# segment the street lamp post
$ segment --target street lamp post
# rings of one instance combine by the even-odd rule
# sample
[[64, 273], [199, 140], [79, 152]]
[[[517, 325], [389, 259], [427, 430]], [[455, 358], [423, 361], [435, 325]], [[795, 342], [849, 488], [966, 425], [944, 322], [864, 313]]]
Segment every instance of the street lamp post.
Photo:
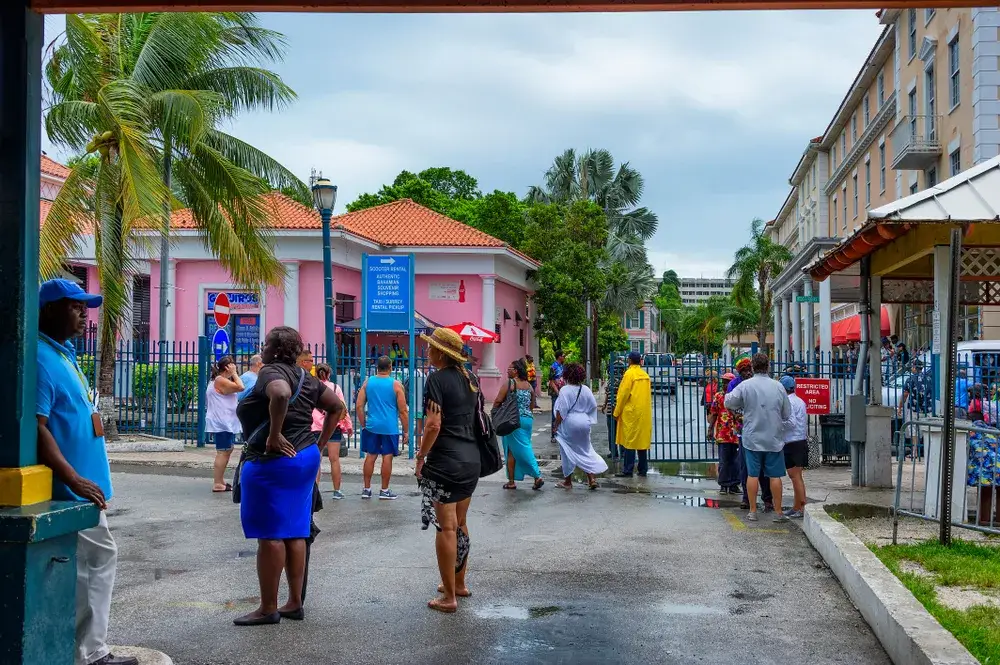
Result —
[[315, 206], [320, 213], [322, 222], [324, 282], [325, 335], [326, 361], [331, 367], [334, 376], [336, 376], [334, 331], [334, 305], [330, 225], [337, 194], [337, 187], [327, 179], [321, 177], [315, 181], [312, 187], [313, 198]]

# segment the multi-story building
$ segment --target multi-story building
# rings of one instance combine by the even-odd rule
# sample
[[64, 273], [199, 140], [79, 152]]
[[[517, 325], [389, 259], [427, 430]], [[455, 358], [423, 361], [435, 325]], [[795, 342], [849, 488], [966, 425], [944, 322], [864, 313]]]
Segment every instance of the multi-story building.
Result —
[[[792, 189], [775, 219], [767, 227], [773, 239], [791, 248], [796, 257], [773, 282], [775, 333], [778, 350], [800, 351], [818, 345], [829, 351], [836, 340], [830, 329], [857, 313], [854, 303], [838, 303], [827, 279], [817, 290], [801, 269], [867, 221], [867, 211], [930, 187], [1000, 153], [1000, 8], [884, 10], [877, 15], [884, 28], [823, 135], [810, 141], [789, 181]], [[930, 342], [931, 318], [928, 306], [887, 306], [891, 329], [916, 349]], [[1000, 315], [987, 308], [963, 307], [961, 333], [967, 340], [981, 336]], [[818, 308], [812, 302], [818, 289]]]
[[629, 340], [630, 351], [637, 351], [641, 353], [657, 352], [662, 351], [661, 338], [659, 334], [660, 322], [660, 312], [652, 302], [647, 300], [642, 307], [625, 315], [622, 323]]
[[734, 280], [724, 278], [682, 277], [679, 290], [683, 305], [696, 305], [714, 296], [728, 297], [732, 291]]

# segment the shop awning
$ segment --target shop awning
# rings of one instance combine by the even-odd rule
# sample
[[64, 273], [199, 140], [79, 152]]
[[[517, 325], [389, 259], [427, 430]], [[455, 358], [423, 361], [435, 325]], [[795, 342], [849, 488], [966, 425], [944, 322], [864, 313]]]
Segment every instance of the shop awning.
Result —
[[[416, 311], [414, 325], [416, 333], [427, 333], [431, 332], [440, 325]], [[336, 332], [354, 333], [361, 331], [361, 319], [359, 318], [351, 321], [336, 325]], [[383, 331], [369, 328], [367, 332], [372, 333], [389, 332], [398, 333], [407, 331]]]
[[[855, 315], [846, 319], [834, 322], [831, 327], [832, 333], [832, 344], [835, 346], [843, 345], [852, 342], [859, 342], [861, 338], [861, 315]], [[882, 305], [880, 326], [881, 330], [881, 336], [888, 336], [890, 333], [890, 317], [886, 307]]]

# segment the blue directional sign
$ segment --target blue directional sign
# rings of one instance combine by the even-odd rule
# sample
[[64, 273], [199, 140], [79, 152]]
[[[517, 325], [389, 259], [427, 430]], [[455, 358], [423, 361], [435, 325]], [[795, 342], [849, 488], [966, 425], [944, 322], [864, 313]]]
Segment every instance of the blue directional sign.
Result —
[[230, 354], [230, 349], [231, 347], [229, 335], [226, 329], [220, 327], [213, 336], [212, 343], [213, 350], [216, 362], [218, 362], [223, 357]]
[[410, 330], [413, 310], [413, 263], [410, 255], [368, 255], [364, 268], [364, 322], [368, 331], [405, 332]]

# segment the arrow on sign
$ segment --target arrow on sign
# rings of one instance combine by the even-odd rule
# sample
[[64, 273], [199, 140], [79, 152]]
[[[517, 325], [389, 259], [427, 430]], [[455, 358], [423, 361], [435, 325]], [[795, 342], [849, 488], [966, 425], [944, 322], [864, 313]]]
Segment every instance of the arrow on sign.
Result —
[[389, 258], [381, 258], [379, 263], [392, 265], [395, 263], [395, 259], [391, 257], [387, 257]]

